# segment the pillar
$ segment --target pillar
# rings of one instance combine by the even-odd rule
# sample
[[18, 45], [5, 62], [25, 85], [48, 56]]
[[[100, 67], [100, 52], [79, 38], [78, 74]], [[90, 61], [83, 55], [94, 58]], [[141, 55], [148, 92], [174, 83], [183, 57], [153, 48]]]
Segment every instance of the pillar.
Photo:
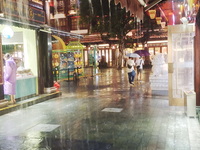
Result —
[[2, 44], [1, 33], [0, 35], [0, 100], [3, 100], [4, 99], [4, 95], [3, 80], [3, 59], [2, 48]]
[[53, 77], [52, 60], [52, 48], [51, 37], [51, 33], [46, 32], [38, 30], [37, 38], [38, 40], [38, 60], [39, 64], [38, 71], [38, 90], [39, 94], [43, 94], [44, 92], [44, 88], [48, 88], [53, 87]]
[[194, 80], [195, 84], [196, 100], [196, 105], [199, 106], [200, 106], [200, 58], [199, 60], [200, 56], [200, 8], [199, 10], [196, 17], [195, 32], [194, 47]]

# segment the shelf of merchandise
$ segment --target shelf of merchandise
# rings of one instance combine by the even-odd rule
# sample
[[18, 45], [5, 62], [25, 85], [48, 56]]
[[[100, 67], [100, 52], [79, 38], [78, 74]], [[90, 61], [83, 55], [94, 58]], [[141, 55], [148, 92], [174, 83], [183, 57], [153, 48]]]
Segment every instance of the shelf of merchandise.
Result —
[[80, 77], [84, 75], [83, 56], [83, 52], [84, 46], [78, 41], [73, 41], [68, 44], [64, 50], [53, 50], [52, 53], [53, 51], [52, 57], [53, 55], [53, 71], [55, 80], [76, 80]]

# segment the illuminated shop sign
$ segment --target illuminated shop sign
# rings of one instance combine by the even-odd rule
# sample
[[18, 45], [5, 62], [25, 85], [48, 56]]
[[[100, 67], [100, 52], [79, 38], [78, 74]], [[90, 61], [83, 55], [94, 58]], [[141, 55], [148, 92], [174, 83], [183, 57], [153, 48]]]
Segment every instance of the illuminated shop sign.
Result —
[[5, 15], [5, 16], [9, 17], [7, 16], [12, 16], [14, 20], [14, 18], [19, 18], [21, 20], [26, 19], [24, 20], [28, 20], [42, 24], [46, 23], [45, 22], [45, 15], [44, 11], [39, 9], [35, 8], [23, 3], [19, 3], [10, 1], [5, 1], [7, 2], [3, 1], [3, 3], [1, 0], [0, 5], [1, 6], [3, 6], [2, 11]]

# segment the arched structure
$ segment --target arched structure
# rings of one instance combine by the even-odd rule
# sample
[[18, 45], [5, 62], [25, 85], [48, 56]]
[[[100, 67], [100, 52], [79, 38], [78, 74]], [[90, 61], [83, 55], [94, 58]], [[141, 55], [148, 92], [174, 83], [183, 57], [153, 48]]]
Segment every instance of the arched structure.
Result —
[[63, 49], [64, 50], [66, 45], [65, 44], [63, 40], [59, 37], [55, 35], [52, 35], [52, 37], [56, 40], [58, 41], [52, 43], [52, 50], [58, 50], [59, 48], [59, 50]]

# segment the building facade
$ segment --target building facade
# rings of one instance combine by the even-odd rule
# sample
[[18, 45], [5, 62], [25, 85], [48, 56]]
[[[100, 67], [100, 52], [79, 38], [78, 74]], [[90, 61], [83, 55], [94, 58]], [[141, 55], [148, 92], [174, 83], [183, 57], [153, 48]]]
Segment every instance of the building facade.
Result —
[[[1, 14], [0, 21], [0, 30], [2, 35], [1, 42], [1, 53], [1, 59], [5, 53], [11, 53], [15, 59], [17, 63], [18, 67], [17, 74], [17, 84], [16, 99], [23, 99], [34, 96], [39, 94], [43, 94], [45, 89], [53, 86], [53, 81], [51, 59], [51, 48], [52, 50], [51, 41], [51, 34], [46, 30], [44, 26], [46, 23], [46, 15], [43, 3], [40, 1], [31, 0], [29, 1], [18, 2], [18, 1], [7, 0], [0, 2], [0, 10]], [[3, 63], [1, 63], [1, 83], [0, 87], [1, 99], [5, 98], [4, 97], [3, 88]], [[7, 26], [12, 31], [3, 32]]]

